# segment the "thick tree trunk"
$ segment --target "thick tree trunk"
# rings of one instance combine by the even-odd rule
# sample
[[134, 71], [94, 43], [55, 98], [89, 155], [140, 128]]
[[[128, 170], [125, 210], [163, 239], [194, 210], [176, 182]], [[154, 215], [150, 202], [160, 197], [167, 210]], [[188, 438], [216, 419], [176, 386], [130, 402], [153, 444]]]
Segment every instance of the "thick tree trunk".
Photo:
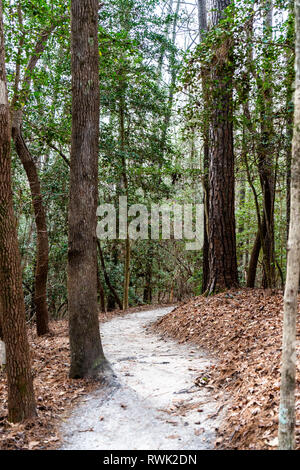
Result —
[[33, 206], [34, 210], [37, 233], [37, 245], [34, 298], [36, 313], [37, 335], [41, 336], [49, 332], [49, 321], [47, 301], [47, 287], [48, 269], [49, 249], [46, 216], [36, 164], [25, 143], [22, 134], [22, 110], [15, 110], [13, 116], [12, 133], [17, 153], [23, 165], [29, 182]]
[[99, 66], [98, 33], [98, 16], [99, 2], [95, 0], [71, 0], [71, 43], [72, 65], [72, 139], [70, 173], [68, 274], [69, 323], [71, 358], [70, 378], [77, 378], [103, 375], [107, 366], [102, 347], [99, 330], [97, 298], [97, 249], [96, 226], [96, 212], [98, 200], [98, 156], [99, 134]]
[[[210, 117], [210, 152], [209, 193], [209, 260], [210, 272], [208, 286], [209, 293], [228, 288], [238, 286], [238, 277], [236, 251], [235, 212], [235, 189], [234, 166], [233, 139], [232, 81], [233, 74], [232, 55], [232, 47], [230, 38], [225, 38], [219, 48], [218, 58], [211, 66], [212, 99]], [[230, 4], [230, 0], [213, 0], [212, 5], [212, 26], [217, 26], [223, 15], [223, 10]]]
[[299, 229], [300, 223], [300, 0], [295, 0], [296, 28], [296, 81], [295, 96], [294, 131], [292, 152], [291, 183], [291, 216], [288, 246], [288, 254], [287, 275], [284, 302], [284, 314], [283, 337], [281, 382], [281, 390], [279, 416], [279, 448], [282, 450], [289, 450], [294, 449], [295, 443], [295, 397], [297, 356], [296, 349], [296, 338], [297, 304], [300, 273], [300, 233]]
[[13, 206], [11, 182], [11, 171], [10, 148], [11, 133], [10, 112], [8, 102], [5, 67], [5, 56], [2, 11], [2, 2], [0, 2], [0, 209], [0, 283], [1, 287], [0, 304], [0, 322], [2, 326], [4, 342], [6, 346], [8, 389], [8, 406], [9, 420], [15, 422], [34, 417], [36, 413], [31, 371], [29, 345], [26, 334], [25, 308], [23, 295], [21, 265], [17, 236], [16, 224], [13, 211]]

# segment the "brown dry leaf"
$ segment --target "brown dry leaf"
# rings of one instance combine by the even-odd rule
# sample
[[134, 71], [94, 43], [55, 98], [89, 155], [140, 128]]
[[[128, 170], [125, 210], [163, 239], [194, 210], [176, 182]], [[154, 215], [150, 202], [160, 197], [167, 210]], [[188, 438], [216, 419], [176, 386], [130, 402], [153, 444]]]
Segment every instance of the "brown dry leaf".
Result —
[[35, 447], [37, 447], [40, 443], [40, 441], [30, 441], [28, 445], [28, 449], [31, 450]]

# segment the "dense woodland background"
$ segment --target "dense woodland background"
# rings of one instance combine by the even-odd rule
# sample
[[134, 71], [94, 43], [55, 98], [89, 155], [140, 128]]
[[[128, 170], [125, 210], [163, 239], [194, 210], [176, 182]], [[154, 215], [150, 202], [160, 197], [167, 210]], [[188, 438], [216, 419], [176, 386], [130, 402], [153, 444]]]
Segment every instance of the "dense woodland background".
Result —
[[[122, 191], [123, 177], [127, 175], [129, 203], [161, 202], [171, 199], [187, 202], [202, 201], [207, 172], [205, 130], [211, 94], [205, 99], [202, 86], [206, 69], [212, 60], [223, 60], [213, 55], [224, 27], [232, 49], [232, 101], [235, 166], [235, 214], [237, 231], [236, 242], [239, 281], [241, 285], [272, 287], [281, 287], [285, 279], [293, 106], [292, 99], [294, 75], [294, 27], [291, 1], [273, 1], [273, 21], [269, 13], [271, 1], [241, 1], [228, 9], [227, 19], [222, 20], [222, 26], [212, 29], [206, 36], [198, 32], [197, 4], [179, 1], [124, 1], [104, 2], [99, 13], [101, 116], [100, 126], [99, 167], [100, 202], [115, 202]], [[23, 113], [22, 140], [40, 183], [41, 202], [45, 209], [49, 257], [47, 295], [50, 315], [56, 319], [66, 313], [67, 218], [71, 121], [70, 49], [68, 22], [68, 5], [63, 2], [28, 2], [4, 2], [8, 76], [10, 96]], [[201, 253], [186, 252], [184, 243], [162, 240], [131, 243], [129, 304], [182, 300], [206, 289], [207, 261]], [[38, 261], [36, 224], [28, 180], [15, 146], [13, 156], [14, 197], [22, 259], [27, 312], [29, 317], [34, 315], [35, 270]], [[116, 241], [102, 244], [102, 252], [106, 275], [122, 302], [126, 244]], [[19, 74], [22, 79], [31, 58], [42, 39], [42, 50], [30, 73], [31, 85], [24, 93], [17, 93]], [[103, 266], [99, 260], [99, 277], [108, 310], [117, 307], [116, 299], [105, 280]], [[261, 249], [260, 230], [265, 241], [265, 249]], [[144, 197], [137, 192], [141, 187], [144, 191]], [[41, 250], [47, 250], [46, 239]], [[120, 123], [123, 119], [123, 137]]]

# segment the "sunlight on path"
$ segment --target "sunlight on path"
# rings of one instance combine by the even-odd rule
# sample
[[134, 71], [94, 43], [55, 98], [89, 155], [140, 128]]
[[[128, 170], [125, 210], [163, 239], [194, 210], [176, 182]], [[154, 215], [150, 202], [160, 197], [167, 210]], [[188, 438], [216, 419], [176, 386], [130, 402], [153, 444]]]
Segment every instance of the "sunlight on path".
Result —
[[76, 408], [62, 426], [63, 444], [62, 449], [131, 450], [169, 450], [208, 449], [213, 447], [215, 436], [215, 429], [219, 423], [220, 417], [209, 417], [218, 411], [219, 404], [215, 401], [208, 388], [195, 386], [194, 381], [213, 362], [196, 346], [181, 345], [171, 340], [165, 340], [146, 330], [149, 324], [172, 310], [172, 307], [131, 314], [123, 317], [117, 317], [101, 326], [104, 350], [120, 382], [121, 386], [105, 399], [101, 390], [88, 395]]

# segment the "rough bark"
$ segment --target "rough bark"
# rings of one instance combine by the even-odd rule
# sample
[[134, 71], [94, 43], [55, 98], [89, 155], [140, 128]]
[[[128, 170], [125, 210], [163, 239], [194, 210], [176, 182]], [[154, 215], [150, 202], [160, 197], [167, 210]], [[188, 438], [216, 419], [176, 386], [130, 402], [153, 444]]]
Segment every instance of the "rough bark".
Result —
[[[209, 261], [210, 271], [208, 285], [208, 292], [212, 293], [216, 291], [237, 286], [238, 282], [237, 260], [236, 255], [235, 210], [235, 189], [234, 166], [233, 139], [232, 79], [233, 75], [233, 68], [232, 47], [230, 38], [224, 38], [216, 51], [216, 57], [211, 66], [211, 92], [212, 98], [210, 116], [210, 157], [209, 180]], [[224, 13], [224, 8], [230, 5], [230, 0], [213, 0], [212, 5], [212, 25], [217, 26]]]
[[31, 371], [29, 345], [26, 334], [25, 309], [22, 286], [21, 262], [18, 244], [16, 224], [13, 209], [11, 182], [11, 166], [10, 153], [11, 125], [6, 82], [4, 36], [3, 31], [2, 2], [0, 2], [0, 283], [1, 287], [0, 304], [0, 321], [3, 332], [3, 338], [6, 346], [7, 362], [8, 398], [8, 412], [10, 421], [17, 422], [34, 417], [36, 413]]
[[70, 171], [69, 226], [68, 273], [68, 290], [69, 324], [71, 359], [70, 378], [80, 378], [90, 376], [102, 376], [107, 366], [102, 347], [99, 330], [97, 296], [97, 249], [96, 226], [96, 213], [98, 198], [98, 156], [99, 134], [99, 61], [98, 38], [98, 16], [99, 2], [95, 0], [71, 0], [71, 47], [72, 69], [72, 137]]
[[296, 85], [295, 89], [294, 130], [292, 150], [291, 185], [291, 215], [288, 246], [288, 254], [287, 275], [284, 302], [284, 315], [283, 336], [282, 359], [280, 404], [279, 415], [279, 448], [282, 450], [290, 450], [295, 448], [295, 397], [297, 356], [296, 349], [296, 325], [298, 308], [297, 303], [300, 272], [300, 233], [299, 229], [300, 223], [300, 0], [295, 0], [296, 30]]

